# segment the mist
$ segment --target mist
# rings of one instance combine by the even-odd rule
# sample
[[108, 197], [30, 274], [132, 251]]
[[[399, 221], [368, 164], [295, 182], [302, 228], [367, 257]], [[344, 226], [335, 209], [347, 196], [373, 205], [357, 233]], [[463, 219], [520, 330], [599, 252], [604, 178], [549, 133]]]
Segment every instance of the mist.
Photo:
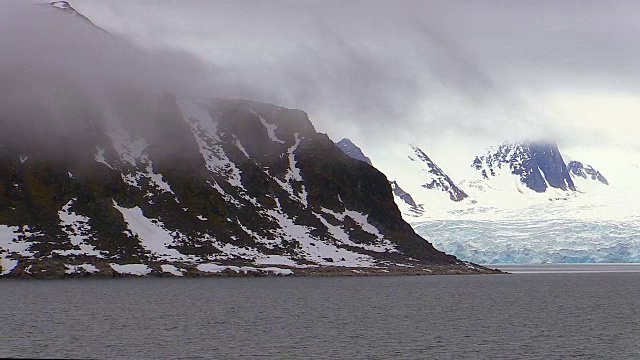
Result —
[[640, 58], [640, 53], [632, 45], [638, 33], [633, 14], [640, 11], [640, 5], [632, 1], [616, 1], [609, 3], [566, 1], [509, 2], [496, 0], [482, 2], [464, 1], [452, 3], [416, 1], [271, 1], [210, 2], [149, 1], [142, 0], [123, 3], [114, 1], [78, 1], [73, 4], [110, 30], [121, 34], [148, 48], [172, 47], [187, 50], [219, 71], [209, 77], [221, 96], [250, 98], [307, 110], [319, 129], [336, 138], [344, 136], [382, 143], [391, 140], [441, 142], [460, 137], [482, 138], [491, 142], [524, 139], [554, 140], [569, 146], [589, 141], [604, 145], [620, 143], [633, 144], [634, 140], [617, 130], [628, 126], [630, 117], [601, 119], [609, 125], [583, 128], [581, 124], [584, 113], [578, 106], [566, 107], [565, 97], [575, 98], [596, 90], [604, 94], [605, 101], [614, 92], [636, 95], [640, 76], [634, 65]]
[[167, 49], [145, 50], [127, 40], [98, 28], [82, 17], [47, 5], [30, 4], [25, 2], [7, 2], [0, 14], [0, 45], [2, 52], [0, 59], [0, 119], [3, 128], [2, 143], [5, 148], [36, 148], [51, 153], [64, 142], [82, 143], [92, 127], [99, 127], [115, 115], [133, 127], [142, 126], [152, 120], [154, 108], [163, 93], [193, 94], [204, 69], [197, 59], [183, 51]]
[[[640, 51], [633, 46], [639, 33], [634, 14], [640, 13], [640, 5], [630, 0], [608, 2], [562, 1], [513, 2], [500, 0], [447, 2], [403, 1], [269, 1], [109, 1], [86, 0], [69, 2], [110, 35], [76, 30], [89, 27], [43, 6], [21, 6], [22, 16], [2, 14], [3, 43], [12, 55], [1, 60], [3, 69], [29, 63], [30, 80], [24, 84], [52, 83], [63, 77], [70, 79], [77, 92], [96, 101], [115, 101], [103, 92], [123, 94], [115, 88], [146, 94], [169, 91], [180, 96], [244, 98], [305, 110], [318, 130], [329, 134], [335, 141], [348, 136], [375, 159], [384, 158], [385, 148], [400, 143], [415, 143], [437, 159], [455, 158], [466, 166], [487, 145], [516, 140], [556, 140], [562, 149], [589, 147], [640, 150], [634, 133], [640, 130], [635, 120], [640, 113], [640, 73], [635, 66], [640, 60]], [[40, 99], [42, 104], [56, 103], [48, 92], [28, 93], [48, 86], [33, 86], [21, 97], [12, 87], [13, 98]], [[26, 21], [34, 15], [44, 19], [40, 22]]]

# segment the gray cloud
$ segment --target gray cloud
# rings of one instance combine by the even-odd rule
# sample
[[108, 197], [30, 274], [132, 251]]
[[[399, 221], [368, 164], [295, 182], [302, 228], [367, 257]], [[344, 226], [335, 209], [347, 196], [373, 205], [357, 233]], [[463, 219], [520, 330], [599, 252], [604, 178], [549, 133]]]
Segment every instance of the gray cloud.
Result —
[[[635, 93], [640, 79], [636, 66], [640, 58], [640, 51], [633, 46], [639, 31], [635, 18], [640, 11], [640, 4], [633, 1], [506, 1], [502, 0], [442, 2], [432, 1], [304, 1], [278, 0], [268, 1], [126, 1], [84, 0], [71, 3], [98, 25], [147, 49], [183, 49], [204, 62], [206, 69], [193, 77], [192, 60], [184, 56], [154, 56], [154, 61], [170, 63], [157, 67], [179, 69], [159, 77], [168, 84], [152, 84], [151, 88], [178, 87], [178, 91], [198, 93], [202, 96], [244, 97], [303, 109], [309, 112], [318, 128], [336, 138], [344, 136], [380, 143], [391, 138], [413, 143], [442, 141], [443, 137], [486, 138], [494, 142], [509, 138], [532, 138], [549, 137], [568, 144], [589, 141], [608, 143], [618, 141], [616, 133], [581, 126], [580, 109], [568, 114], [546, 103], [548, 96], [579, 94], [592, 91]], [[144, 61], [132, 64], [104, 53], [101, 45], [90, 51], [102, 55], [96, 61], [106, 68], [141, 68], [141, 78], [149, 78]], [[613, 128], [624, 126], [623, 120], [606, 119]], [[137, 70], [125, 78], [139, 76]]]
[[[31, 146], [43, 146], [54, 150], [63, 138], [69, 141], [82, 141], [78, 136], [86, 127], [99, 126], [108, 109], [131, 122], [144, 122], [151, 112], [148, 104], [156, 104], [163, 92], [187, 93], [197, 87], [197, 80], [202, 72], [201, 64], [192, 56], [176, 50], [162, 50], [146, 51], [121, 38], [109, 34], [76, 16], [49, 6], [15, 1], [4, 3], [0, 16], [0, 46], [2, 53], [0, 60], [0, 120], [3, 124], [2, 142], [4, 146], [24, 146], [13, 142], [29, 142]], [[130, 101], [136, 99], [145, 101]]]

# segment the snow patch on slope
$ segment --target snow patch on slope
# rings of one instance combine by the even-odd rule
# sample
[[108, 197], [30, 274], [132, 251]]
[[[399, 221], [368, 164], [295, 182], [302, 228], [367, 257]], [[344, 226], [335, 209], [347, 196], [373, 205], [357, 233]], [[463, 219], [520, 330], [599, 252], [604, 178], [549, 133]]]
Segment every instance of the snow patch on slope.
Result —
[[181, 277], [184, 276], [183, 270], [173, 265], [168, 264], [164, 264], [160, 266], [163, 272], [169, 273], [175, 276]]
[[[296, 167], [295, 151], [298, 147], [302, 139], [300, 138], [298, 133], [295, 133], [295, 143], [287, 150], [288, 156], [289, 167], [283, 181], [275, 177], [274, 179], [283, 189], [289, 193], [292, 198], [300, 202], [305, 208], [308, 207], [307, 193], [306, 189], [302, 183], [303, 179], [299, 168]], [[301, 188], [300, 192], [296, 192], [293, 187], [292, 182], [296, 182], [301, 183]]]
[[141, 264], [120, 264], [110, 263], [111, 268], [116, 272], [122, 274], [134, 275], [139, 276], [143, 276], [147, 275], [153, 271], [147, 265]]
[[183, 115], [190, 125], [205, 162], [208, 170], [216, 174], [224, 175], [228, 182], [233, 186], [237, 188], [244, 189], [241, 180], [241, 172], [236, 166], [228, 157], [222, 147], [222, 142], [218, 134], [217, 126], [218, 122], [213, 118], [208, 110], [208, 106], [202, 103], [197, 103], [186, 99], [178, 100], [179, 107]]
[[275, 210], [268, 210], [264, 212], [272, 217], [279, 225], [279, 229], [276, 230], [274, 235], [282, 239], [300, 244], [300, 248], [296, 249], [297, 255], [308, 261], [322, 265], [326, 265], [350, 267], [371, 267], [375, 266], [375, 261], [371, 256], [358, 253], [343, 249], [333, 244], [329, 244], [314, 237], [310, 234], [311, 228], [297, 224], [279, 209]]
[[285, 142], [277, 137], [275, 133], [276, 129], [278, 128], [278, 124], [272, 124], [268, 123], [266, 119], [265, 119], [253, 110], [250, 110], [251, 113], [259, 118], [260, 121], [266, 129], [269, 137], [271, 141], [282, 144], [286, 143]]
[[257, 267], [244, 266], [240, 267], [236, 266], [226, 266], [217, 264], [208, 263], [197, 265], [197, 269], [203, 272], [214, 273], [221, 273], [227, 271], [238, 273], [242, 273], [246, 274], [253, 273], [269, 273], [275, 275], [293, 275], [293, 271], [289, 269], [283, 269], [275, 267], [255, 268]]
[[66, 203], [58, 213], [62, 229], [68, 237], [71, 243], [77, 250], [54, 250], [54, 252], [64, 256], [69, 255], [86, 255], [99, 257], [103, 257], [100, 252], [87, 242], [91, 237], [90, 219], [86, 216], [80, 215], [71, 210], [71, 208], [76, 199], [71, 199]]
[[28, 227], [24, 227], [22, 231], [16, 226], [12, 226], [0, 225], [0, 265], [2, 269], [1, 275], [5, 275], [12, 271], [18, 263], [18, 261], [10, 257], [16, 256], [31, 256], [34, 254], [27, 249], [32, 245], [24, 240], [32, 235], [30, 232]]
[[142, 211], [139, 207], [129, 208], [124, 208], [117, 205], [114, 200], [114, 207], [121, 212], [127, 225], [129, 230], [139, 238], [141, 244], [145, 249], [149, 250], [154, 258], [171, 261], [182, 261], [195, 260], [194, 257], [182, 254], [177, 250], [168, 247], [174, 244], [174, 236], [182, 236], [181, 234], [174, 232], [173, 233], [163, 227], [158, 222], [145, 217]]
[[68, 274], [74, 274], [86, 272], [87, 273], [97, 273], [99, 270], [92, 264], [82, 264], [78, 265], [65, 265], [65, 273]]
[[94, 155], [94, 159], [98, 162], [103, 164], [113, 170], [114, 168], [106, 161], [105, 154], [105, 149], [98, 146], [96, 146], [96, 154]]
[[321, 208], [321, 211], [326, 214], [330, 215], [343, 222], [347, 216], [350, 218], [364, 231], [375, 236], [377, 238], [374, 244], [361, 244], [352, 241], [343, 227], [331, 224], [323, 215], [315, 214], [318, 219], [328, 228], [331, 234], [335, 239], [343, 244], [354, 247], [356, 247], [371, 251], [384, 253], [385, 252], [397, 252], [395, 245], [385, 238], [376, 227], [369, 223], [367, 215], [354, 211], [348, 209], [341, 213], [337, 213], [329, 209]]

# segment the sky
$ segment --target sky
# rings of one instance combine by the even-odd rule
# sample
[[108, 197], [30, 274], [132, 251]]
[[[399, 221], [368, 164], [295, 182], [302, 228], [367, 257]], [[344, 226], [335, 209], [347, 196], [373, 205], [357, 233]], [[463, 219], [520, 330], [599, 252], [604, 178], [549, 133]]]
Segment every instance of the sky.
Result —
[[563, 152], [605, 168], [612, 155], [633, 159], [640, 149], [638, 118], [640, 114], [640, 49], [636, 44], [640, 34], [640, 5], [637, 1], [539, 0], [380, 1], [376, 0], [228, 0], [224, 1], [132, 0], [76, 0], [69, 3], [102, 28], [152, 52], [177, 51], [184, 62], [197, 68], [197, 75], [188, 78], [203, 97], [214, 96], [247, 98], [305, 110], [318, 130], [327, 133], [335, 141], [348, 136], [375, 162], [384, 163], [389, 147], [410, 142], [419, 146], [447, 171], [460, 174], [486, 146], [509, 140], [556, 140]]

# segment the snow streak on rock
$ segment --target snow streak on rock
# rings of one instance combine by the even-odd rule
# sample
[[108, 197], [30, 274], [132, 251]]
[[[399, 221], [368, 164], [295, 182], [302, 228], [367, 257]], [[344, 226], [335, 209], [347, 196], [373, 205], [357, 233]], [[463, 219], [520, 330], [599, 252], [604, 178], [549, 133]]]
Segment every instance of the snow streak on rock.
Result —
[[[276, 178], [275, 179], [281, 187], [291, 195], [291, 197], [302, 203], [304, 207], [308, 207], [307, 192], [304, 186], [302, 177], [300, 171], [296, 166], [295, 152], [301, 141], [298, 133], [295, 133], [295, 143], [287, 150], [288, 156], [289, 167], [284, 177], [284, 181]], [[299, 183], [301, 189], [299, 193], [294, 190], [293, 182]]]

